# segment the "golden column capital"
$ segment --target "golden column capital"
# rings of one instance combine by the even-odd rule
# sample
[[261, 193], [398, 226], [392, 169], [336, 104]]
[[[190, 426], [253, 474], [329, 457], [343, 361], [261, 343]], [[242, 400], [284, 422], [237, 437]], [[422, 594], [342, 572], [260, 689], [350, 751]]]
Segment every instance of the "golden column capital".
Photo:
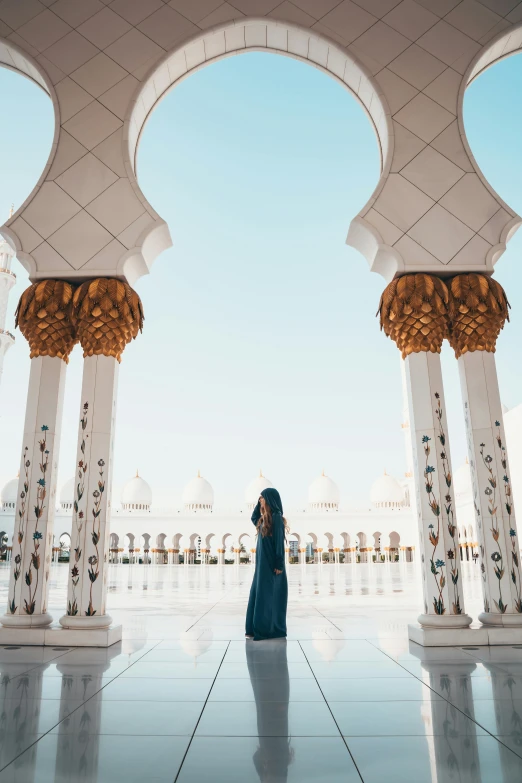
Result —
[[495, 352], [496, 341], [500, 332], [509, 316], [509, 302], [501, 285], [491, 277], [474, 273], [455, 276], [449, 282], [450, 297], [449, 302], [450, 320], [449, 341], [455, 352], [456, 358], [467, 352], [478, 351]]
[[68, 282], [61, 280], [43, 280], [29, 286], [21, 295], [15, 315], [15, 323], [29, 343], [31, 359], [41, 356], [57, 357], [68, 363], [69, 355], [77, 340], [71, 318], [71, 312], [74, 289]]
[[425, 352], [440, 353], [443, 340], [448, 336], [448, 310], [449, 292], [443, 281], [432, 275], [420, 273], [405, 275], [392, 281], [386, 288], [381, 297], [378, 311], [381, 328], [387, 336], [395, 341], [404, 358], [411, 353]]
[[82, 346], [84, 357], [96, 355], [113, 356], [119, 363], [125, 346], [143, 329], [143, 310], [141, 301], [137, 293], [125, 282], [110, 278], [100, 278], [84, 282], [74, 293], [72, 309], [72, 319], [76, 329], [77, 336]]

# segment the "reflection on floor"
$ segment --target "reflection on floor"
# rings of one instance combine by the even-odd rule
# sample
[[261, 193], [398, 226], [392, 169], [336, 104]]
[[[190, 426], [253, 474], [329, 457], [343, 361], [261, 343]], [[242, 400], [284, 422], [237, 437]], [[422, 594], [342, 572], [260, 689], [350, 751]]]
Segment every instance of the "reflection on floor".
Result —
[[[517, 783], [522, 780], [522, 647], [425, 649], [407, 642], [406, 625], [419, 610], [419, 588], [413, 565], [290, 567], [289, 641], [245, 642], [243, 635], [244, 608], [252, 573], [249, 567], [112, 566], [110, 608], [115, 620], [124, 623], [124, 641], [108, 649], [1, 648], [0, 783], [150, 782], [305, 783], [403, 783]], [[65, 598], [66, 565], [53, 568], [50, 613], [59, 618]], [[468, 611], [477, 616], [480, 589], [476, 568], [471, 564], [464, 567]], [[0, 567], [0, 599], [6, 596], [8, 569]]]

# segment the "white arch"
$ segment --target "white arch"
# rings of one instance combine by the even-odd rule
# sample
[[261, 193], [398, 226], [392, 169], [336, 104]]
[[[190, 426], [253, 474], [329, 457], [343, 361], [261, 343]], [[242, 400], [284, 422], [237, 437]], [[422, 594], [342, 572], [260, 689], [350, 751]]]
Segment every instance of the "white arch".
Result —
[[0, 66], [16, 72], [27, 78], [43, 90], [49, 97], [53, 105], [54, 115], [54, 132], [52, 146], [46, 163], [37, 182], [25, 200], [5, 225], [0, 227], [0, 233], [15, 250], [17, 258], [31, 275], [37, 270], [34, 260], [30, 254], [23, 252], [21, 243], [17, 233], [17, 220], [28, 205], [37, 194], [45, 180], [51, 168], [57, 149], [60, 130], [60, 109], [57, 95], [53, 85], [48, 75], [38, 62], [27, 52], [11, 41], [0, 37]]
[[165, 541], [167, 537], [168, 536], [164, 533], [159, 533], [156, 537], [156, 547], [160, 549], [164, 549], [165, 547]]
[[155, 258], [172, 244], [168, 227], [148, 202], [137, 181], [136, 174], [137, 148], [145, 125], [156, 105], [172, 89], [191, 74], [211, 63], [230, 56], [249, 51], [276, 53], [306, 62], [329, 75], [349, 91], [364, 108], [375, 130], [381, 157], [381, 177], [371, 197], [361, 211], [365, 212], [376, 199], [383, 187], [391, 167], [394, 143], [393, 127], [389, 108], [382, 89], [364, 65], [349, 51], [316, 31], [289, 22], [262, 17], [238, 19], [217, 25], [194, 35], [154, 64], [150, 73], [137, 88], [124, 123], [123, 140], [123, 158], [129, 181], [137, 197], [155, 219], [145, 227], [134, 248], [125, 253], [118, 263], [118, 271], [132, 281], [148, 273]]
[[390, 548], [396, 549], [399, 547], [400, 543], [400, 535], [396, 531], [392, 531], [389, 536], [389, 544]]
[[471, 62], [461, 82], [458, 98], [458, 106], [457, 115], [459, 131], [463, 145], [477, 175], [482, 183], [507, 213], [504, 217], [504, 224], [499, 243], [491, 248], [489, 261], [492, 269], [506, 248], [507, 243], [522, 224], [522, 220], [502, 198], [489, 182], [483, 173], [472, 151], [466, 135], [464, 120], [464, 98], [466, 90], [472, 82], [488, 69], [500, 61], [517, 53], [522, 50], [522, 22], [501, 32], [483, 49], [476, 56]]

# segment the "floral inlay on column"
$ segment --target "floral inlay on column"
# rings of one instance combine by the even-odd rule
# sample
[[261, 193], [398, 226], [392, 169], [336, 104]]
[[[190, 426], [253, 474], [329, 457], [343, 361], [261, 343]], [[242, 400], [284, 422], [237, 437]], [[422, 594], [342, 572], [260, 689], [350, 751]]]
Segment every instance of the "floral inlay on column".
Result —
[[91, 538], [95, 553], [88, 558], [89, 567], [88, 572], [90, 583], [89, 605], [85, 613], [88, 616], [93, 616], [97, 613], [93, 606], [92, 596], [93, 584], [98, 578], [100, 571], [100, 559], [98, 545], [101, 537], [100, 516], [102, 509], [102, 500], [105, 489], [104, 470], [105, 463], [103, 459], [98, 460], [99, 471], [98, 488], [92, 492], [94, 500], [92, 512], [93, 517]]
[[[42, 516], [45, 508], [44, 502], [47, 494], [46, 487], [46, 474], [49, 462], [49, 451], [47, 448], [47, 437], [48, 425], [42, 425], [41, 429], [44, 434], [43, 439], [39, 441], [39, 449], [41, 456], [41, 460], [39, 466], [41, 475], [37, 482], [37, 493], [36, 504], [34, 510], [36, 521], [35, 530], [33, 534], [33, 549], [28, 570], [25, 574], [25, 582], [28, 588], [29, 596], [29, 600], [24, 599], [24, 609], [25, 613], [30, 615], [34, 613], [36, 604], [35, 597], [38, 589], [41, 560], [39, 552], [40, 542], [43, 537], [42, 533], [38, 529], [38, 523]], [[33, 582], [33, 568], [36, 575], [33, 589], [31, 589]]]
[[25, 445], [23, 456], [24, 478], [23, 490], [20, 495], [18, 511], [19, 520], [17, 537], [18, 551], [14, 558], [15, 566], [13, 573], [14, 580], [13, 589], [13, 596], [9, 604], [9, 612], [14, 615], [18, 607], [15, 605], [15, 592], [17, 583], [21, 573], [22, 549], [22, 543], [24, 538], [27, 521], [27, 505], [29, 489], [29, 470], [31, 463], [27, 458], [28, 451], [28, 447]]
[[511, 578], [516, 590], [516, 598], [514, 602], [515, 609], [518, 613], [522, 613], [521, 577], [520, 572], [517, 532], [511, 523], [513, 508], [512, 492], [511, 488], [510, 479], [507, 473], [507, 455], [505, 446], [502, 441], [500, 421], [496, 420], [495, 423], [497, 430], [496, 440], [498, 449], [500, 453], [500, 463], [504, 471], [502, 487], [503, 487], [504, 503], [508, 518], [509, 533], [511, 545], [511, 555], [512, 559]]
[[79, 507], [84, 494], [85, 488], [85, 478], [87, 473], [88, 465], [85, 459], [86, 439], [85, 432], [88, 421], [88, 402], [84, 402], [82, 417], [80, 420], [80, 425], [82, 432], [82, 440], [80, 444], [80, 448], [83, 458], [78, 462], [77, 471], [77, 475], [76, 494], [73, 507], [73, 523], [77, 531], [76, 546], [74, 549], [74, 564], [71, 570], [72, 600], [68, 600], [67, 611], [67, 615], [74, 616], [78, 614], [78, 605], [76, 591], [80, 577], [80, 572], [79, 565], [82, 555], [82, 551], [80, 547], [81, 539], [80, 535], [83, 527], [84, 511]]
[[[426, 434], [422, 436], [422, 440], [425, 457], [425, 466], [424, 470], [425, 486], [430, 507], [437, 520], [437, 525], [430, 524], [428, 537], [433, 549], [430, 561], [431, 572], [437, 585], [438, 595], [433, 597], [433, 605], [436, 614], [443, 615], [446, 611], [443, 596], [443, 592], [446, 585], [446, 575], [444, 571], [447, 566], [445, 560], [437, 556], [437, 552], [441, 534], [441, 520], [444, 524], [444, 509], [448, 532], [454, 543], [457, 530], [454, 520], [453, 503], [451, 492], [452, 479], [448, 457], [444, 449], [446, 444], [446, 436], [443, 425], [443, 413], [439, 393], [435, 393], [436, 402], [435, 411], [439, 431], [437, 437], [442, 448], [440, 456], [445, 481], [448, 491], [444, 498], [445, 502], [442, 507], [434, 491], [433, 480], [436, 468], [429, 464], [430, 460], [431, 448], [430, 444], [431, 438]], [[458, 587], [459, 577], [458, 562], [454, 555], [454, 549], [447, 551], [447, 556], [451, 563], [450, 576], [453, 586], [453, 594], [452, 613], [459, 616], [462, 612]]]
[[494, 599], [492, 600], [500, 613], [505, 613], [508, 605], [504, 603], [502, 592], [502, 580], [505, 574], [504, 560], [501, 546], [499, 542], [500, 534], [501, 533], [498, 519], [497, 484], [497, 479], [491, 466], [493, 459], [490, 454], [485, 454], [485, 443], [480, 443], [480, 454], [484, 465], [488, 474], [488, 480], [489, 486], [484, 489], [484, 493], [487, 497], [488, 509], [492, 521], [492, 525], [490, 531], [493, 539], [496, 545], [496, 550], [492, 552], [491, 557], [494, 564], [493, 570], [498, 581], [498, 601]]
[[458, 560], [454, 558], [455, 546], [455, 538], [457, 534], [457, 527], [454, 520], [453, 501], [451, 493], [452, 481], [452, 477], [449, 463], [449, 459], [445, 450], [446, 442], [446, 435], [443, 424], [443, 412], [439, 393], [435, 393], [435, 397], [437, 401], [435, 412], [438, 424], [439, 433], [438, 435], [439, 441], [443, 449], [440, 453], [446, 485], [448, 491], [445, 497], [444, 509], [447, 519], [447, 529], [453, 543], [453, 548], [447, 552], [447, 558], [451, 562], [455, 561], [455, 565], [452, 565], [450, 569], [450, 576], [452, 581], [454, 597], [452, 608], [454, 614], [461, 614], [462, 612], [458, 587], [459, 577]]
[[429, 540], [433, 547], [433, 551], [430, 560], [431, 571], [434, 577], [438, 590], [438, 596], [433, 597], [433, 605], [436, 614], [443, 615], [446, 611], [442, 594], [446, 582], [443, 570], [445, 562], [436, 556], [440, 533], [440, 505], [433, 491], [433, 476], [436, 468], [428, 464], [431, 451], [429, 443], [431, 439], [428, 435], [423, 435], [422, 440], [425, 457], [425, 467], [424, 471], [425, 483], [425, 489], [428, 495], [428, 499], [430, 507], [437, 520], [437, 529], [432, 523], [428, 526], [429, 532]]

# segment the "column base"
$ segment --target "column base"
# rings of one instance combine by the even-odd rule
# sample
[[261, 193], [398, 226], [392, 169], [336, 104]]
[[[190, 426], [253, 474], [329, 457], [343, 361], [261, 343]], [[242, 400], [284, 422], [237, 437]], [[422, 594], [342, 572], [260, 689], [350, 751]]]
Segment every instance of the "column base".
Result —
[[454, 615], [433, 615], [421, 614], [417, 619], [419, 624], [423, 627], [431, 629], [464, 629], [470, 626], [472, 622], [472, 618], [466, 614]]
[[484, 626], [492, 627], [511, 628], [522, 628], [522, 614], [503, 614], [487, 612], [483, 612], [479, 614], [478, 619]]
[[509, 628], [478, 626], [470, 628], [427, 628], [417, 624], [409, 624], [408, 629], [408, 635], [410, 640], [424, 647], [451, 647], [474, 646], [494, 646], [522, 644], [522, 628]]
[[0, 627], [0, 646], [7, 645], [60, 647], [93, 647], [106, 648], [122, 640], [122, 626], [118, 625], [102, 629], [77, 630], [67, 629], [55, 626], [50, 628], [12, 628]]
[[65, 629], [82, 631], [93, 630], [103, 630], [109, 627], [112, 623], [112, 618], [108, 615], [96, 615], [92, 616], [64, 615], [59, 620], [60, 625]]
[[6, 613], [0, 620], [1, 624], [4, 628], [23, 629], [27, 630], [32, 629], [42, 629], [51, 625], [53, 621], [53, 619], [51, 615], [47, 613], [35, 615], [14, 615]]

